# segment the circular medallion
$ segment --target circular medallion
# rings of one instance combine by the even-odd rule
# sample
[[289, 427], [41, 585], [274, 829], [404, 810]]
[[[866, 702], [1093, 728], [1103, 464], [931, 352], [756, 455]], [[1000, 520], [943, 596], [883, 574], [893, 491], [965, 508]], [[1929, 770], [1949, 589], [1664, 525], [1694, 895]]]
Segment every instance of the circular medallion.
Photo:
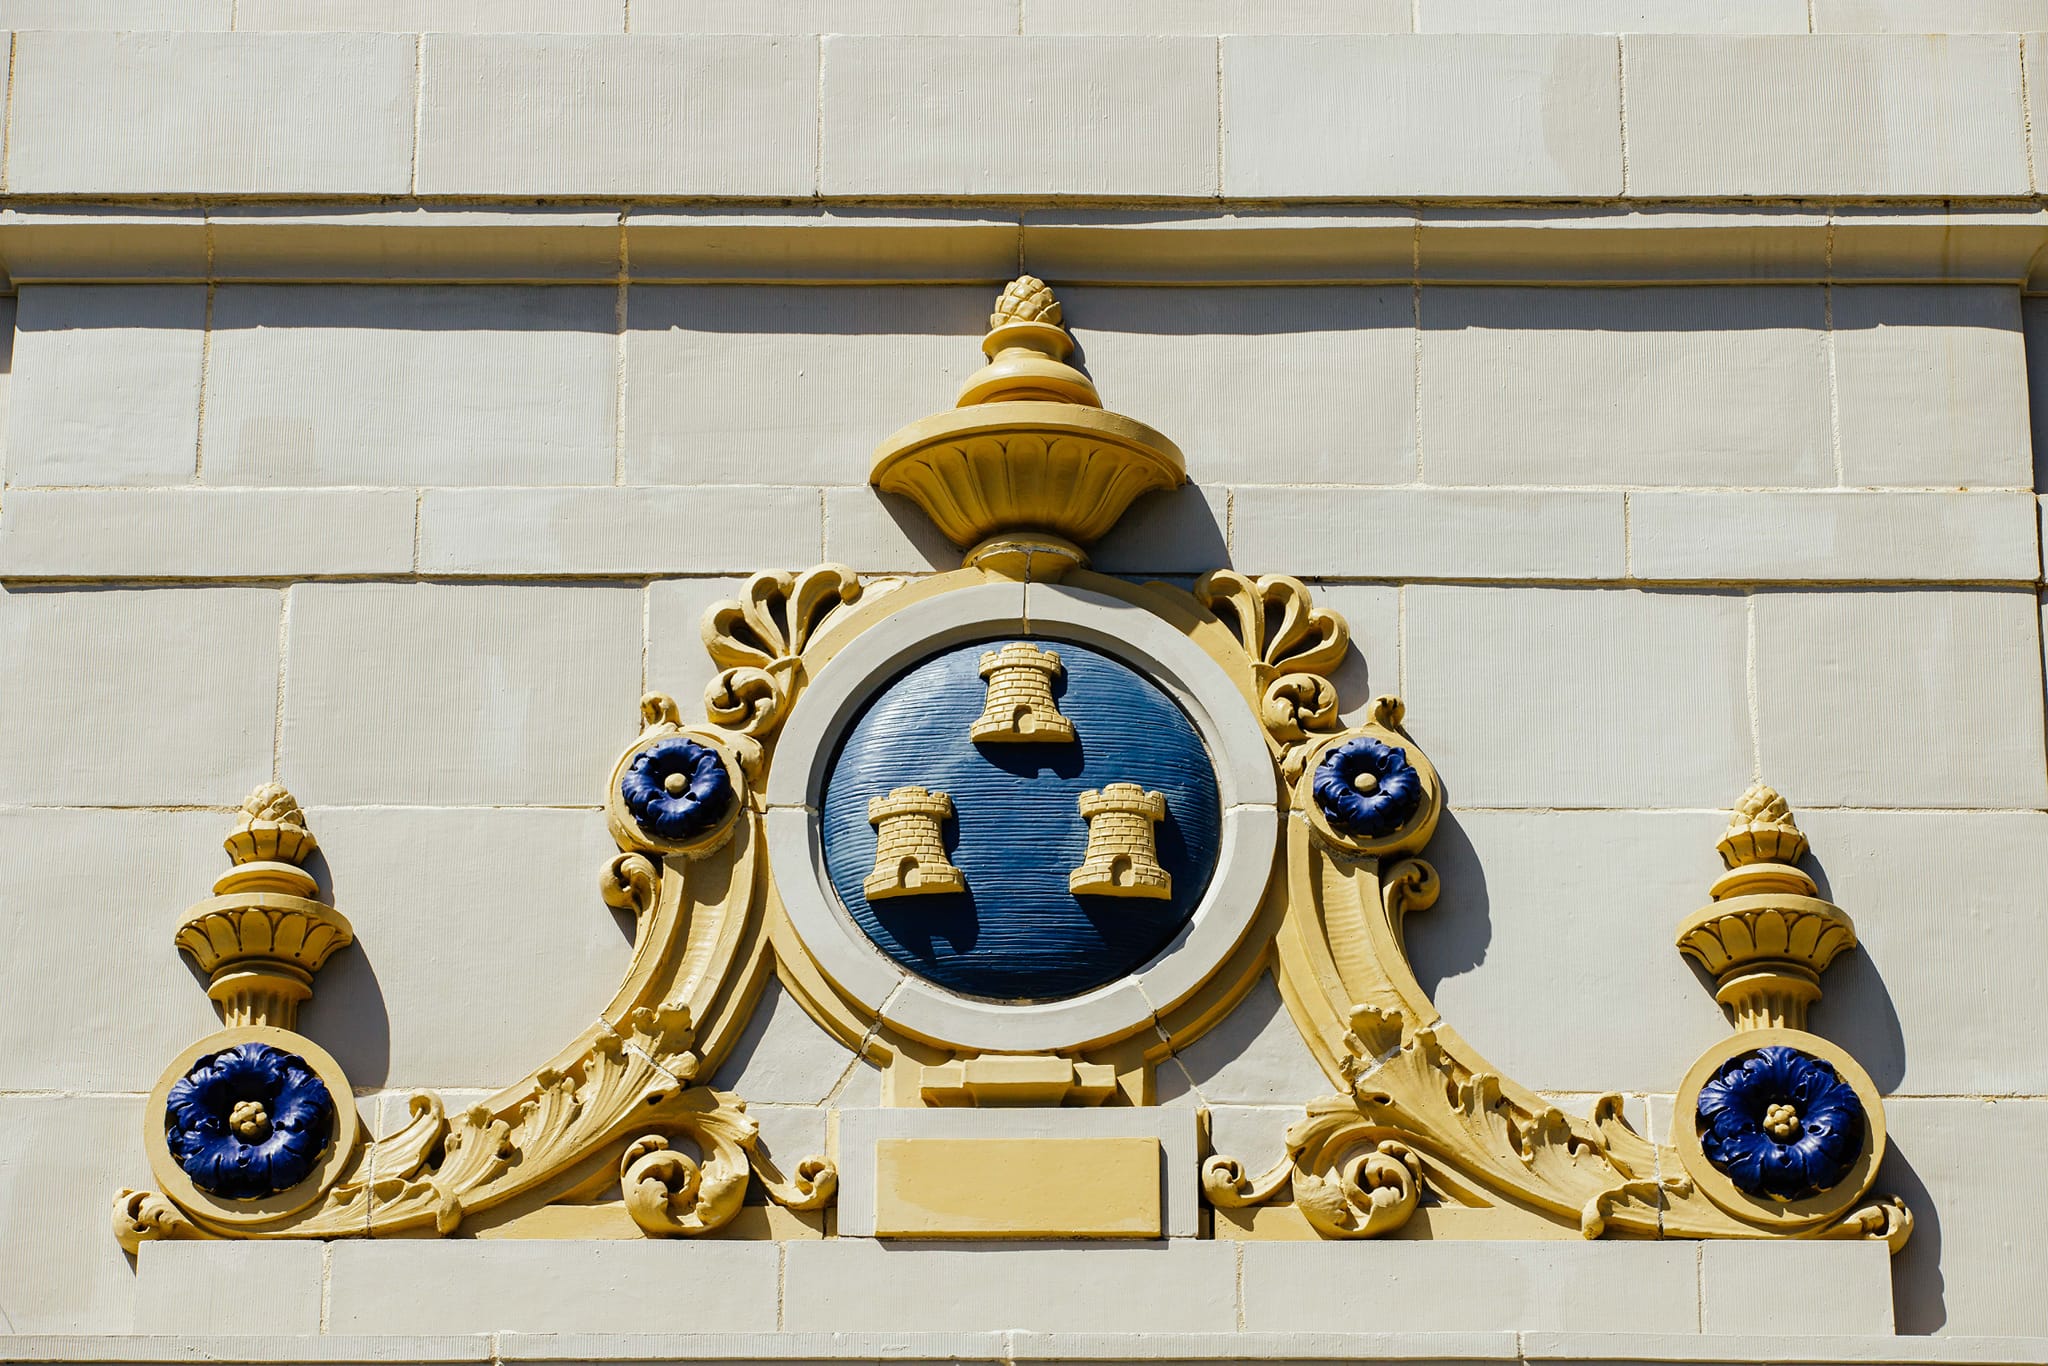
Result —
[[1753, 1223], [1787, 1230], [1807, 1227], [1840, 1215], [1868, 1191], [1886, 1147], [1886, 1125], [1881, 1098], [1870, 1078], [1847, 1052], [1827, 1039], [1803, 1031], [1774, 1027], [1745, 1031], [1717, 1043], [1693, 1064], [1678, 1088], [1670, 1142], [1677, 1149], [1686, 1172], [1708, 1198], [1728, 1212]]
[[246, 1041], [200, 1057], [168, 1091], [164, 1123], [170, 1152], [197, 1187], [217, 1196], [242, 1199], [266, 1197], [293, 1187], [308, 1176], [332, 1141], [336, 1109], [328, 1088], [304, 1058], [262, 1042]]
[[1275, 766], [1252, 704], [1256, 682], [1159, 614], [1112, 594], [1061, 583], [1026, 585], [998, 580], [879, 603], [835, 643], [783, 725], [764, 791], [766, 833], [778, 897], [800, 946], [856, 1013], [943, 1048], [1035, 1053], [1093, 1047], [1156, 1029], [1156, 1019], [1211, 983], [1254, 926], [1271, 875], [1281, 823]]
[[1848, 1174], [1861, 1150], [1865, 1123], [1862, 1102], [1829, 1062], [1789, 1046], [1777, 1045], [1750, 1050], [1723, 1063], [1701, 1087], [1694, 1108], [1700, 1142], [1708, 1160], [1746, 1194], [1793, 1201], [1828, 1191]]
[[338, 1180], [356, 1154], [361, 1135], [348, 1078], [333, 1057], [307, 1037], [280, 1028], [250, 1025], [226, 1028], [185, 1048], [167, 1067], [152, 1092], [142, 1120], [152, 1173], [163, 1191], [184, 1209], [220, 1225], [257, 1225], [286, 1216], [314, 1203]]
[[[871, 696], [846, 731], [826, 781], [821, 813], [826, 870], [845, 912], [876, 948], [917, 976], [955, 992], [993, 1000], [1043, 1002], [1075, 996], [1123, 978], [1157, 956], [1190, 921], [1214, 874], [1221, 840], [1221, 808], [1214, 764], [1192, 721], [1160, 687], [1123, 662], [1079, 643], [1044, 639], [1031, 646], [999, 637], [942, 649], [909, 667]], [[915, 865], [908, 871], [921, 885], [905, 888], [896, 877], [873, 883], [887, 830], [891, 795], [919, 790], [948, 799], [935, 814], [946, 864], [959, 872], [941, 885]], [[1091, 842], [1127, 841], [1123, 883], [1088, 879]], [[1005, 700], [1013, 669], [1044, 687], [1045, 704]], [[1136, 811], [1124, 812], [1122, 784], [1136, 789]], [[1149, 878], [1148, 857], [1165, 879]]]

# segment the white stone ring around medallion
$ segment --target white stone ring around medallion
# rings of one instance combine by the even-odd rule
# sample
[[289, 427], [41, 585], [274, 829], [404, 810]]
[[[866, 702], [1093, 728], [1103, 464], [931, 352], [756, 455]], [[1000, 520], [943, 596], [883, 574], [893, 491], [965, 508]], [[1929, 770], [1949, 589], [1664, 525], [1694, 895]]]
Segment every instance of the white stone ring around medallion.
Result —
[[[1198, 645], [1152, 612], [1100, 593], [1061, 585], [996, 582], [957, 589], [887, 614], [850, 641], [817, 672], [784, 724], [767, 788], [767, 837], [778, 892], [799, 938], [822, 971], [868, 1014], [916, 1036], [956, 1049], [1005, 1052], [1047, 1051], [1103, 1044], [1150, 1027], [1154, 1016], [1188, 997], [1223, 964], [1251, 926], [1267, 885], [1280, 826], [1276, 772], [1253, 709], [1221, 667]], [[1122, 661], [1155, 682], [1185, 710], [1212, 757], [1222, 811], [1221, 843], [1215, 874], [1186, 926], [1148, 964], [1116, 981], [1072, 998], [1020, 1005], [958, 995], [918, 977], [877, 949], [845, 913], [826, 875], [819, 808], [840, 738], [868, 699], [911, 663], [948, 647], [998, 636], [1086, 645]]]

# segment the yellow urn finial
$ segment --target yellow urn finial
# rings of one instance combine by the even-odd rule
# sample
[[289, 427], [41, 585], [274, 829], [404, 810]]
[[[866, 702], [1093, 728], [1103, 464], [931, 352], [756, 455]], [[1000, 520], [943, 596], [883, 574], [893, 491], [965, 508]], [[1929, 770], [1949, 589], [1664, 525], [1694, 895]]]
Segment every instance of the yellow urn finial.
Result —
[[959, 394], [956, 407], [965, 407], [1002, 401], [1031, 400], [1079, 404], [1100, 409], [1100, 397], [1091, 379], [1066, 361], [1075, 344], [1062, 324], [1063, 309], [1047, 284], [1026, 274], [1007, 286], [990, 317], [990, 329], [982, 344], [989, 363], [969, 378]]
[[1186, 483], [1182, 454], [1169, 439], [1149, 426], [1104, 409], [1093, 381], [1068, 361], [1075, 348], [1059, 301], [1044, 282], [1027, 274], [1010, 283], [997, 300], [982, 347], [988, 362], [965, 382], [953, 410], [915, 421], [883, 442], [875, 453], [869, 481], [877, 490], [912, 498], [951, 541], [966, 550], [965, 563], [1003, 577], [1050, 580], [1087, 561], [1086, 546], [1107, 533], [1138, 496]]

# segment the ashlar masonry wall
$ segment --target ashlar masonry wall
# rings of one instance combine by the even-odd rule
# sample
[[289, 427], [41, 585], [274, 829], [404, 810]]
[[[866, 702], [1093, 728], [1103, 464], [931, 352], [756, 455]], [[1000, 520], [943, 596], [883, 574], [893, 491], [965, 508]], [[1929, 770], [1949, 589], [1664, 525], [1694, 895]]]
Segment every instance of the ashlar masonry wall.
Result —
[[[170, 935], [212, 881], [232, 804], [275, 777], [303, 801], [357, 944], [327, 967], [301, 1026], [341, 1060], [380, 1133], [418, 1087], [481, 1096], [555, 1052], [607, 999], [632, 930], [597, 899], [603, 780], [650, 687], [693, 703], [710, 675], [697, 618], [752, 571], [840, 559], [865, 573], [928, 573], [958, 560], [914, 508], [865, 487], [873, 443], [950, 400], [974, 366], [993, 288], [1022, 268], [1052, 281], [1104, 400], [1173, 436], [1194, 483], [1141, 504], [1097, 553], [1110, 572], [1181, 579], [1216, 566], [1303, 576], [1353, 624], [1345, 706], [1397, 692], [1452, 801], [1431, 849], [1444, 897], [1409, 927], [1415, 963], [1449, 1021], [1509, 1074], [1578, 1108], [1609, 1089], [1658, 1137], [1678, 1078], [1726, 1022], [1671, 937], [1711, 884], [1727, 806], [1760, 773], [1794, 803], [1826, 894], [1855, 917], [1862, 946], [1831, 969], [1813, 1027], [1856, 1053], [1886, 1093], [1893, 1147], [1883, 1181], [1919, 1219], [1894, 1269], [1901, 1332], [2048, 1336], [2044, 1188], [2048, 841], [2036, 411], [2048, 411], [2048, 308], [2026, 294], [2041, 225], [2020, 75], [2038, 40], [2010, 31], [1919, 37], [1950, 11], [1900, 0], [1751, 0], [1680, 19], [1667, 5], [1295, 3], [1244, 26], [1244, 6], [877, 5], [859, 28], [848, 5], [721, 6], [630, 0], [561, 6], [192, 4], [178, 33], [114, 34], [149, 6], [0, 4], [15, 34], [0, 250], [14, 283], [0, 567], [0, 1330], [117, 1333], [135, 1323], [134, 1270], [106, 1231], [112, 1191], [146, 1183], [140, 1109], [163, 1062], [215, 1020]], [[1210, 1109], [1217, 1149], [1265, 1160], [1321, 1077], [1269, 983], [1162, 1073], [1162, 1103]], [[773, 988], [726, 1073], [779, 1153], [821, 1149], [830, 1106], [877, 1103], [877, 1078]], [[1973, 10], [1986, 27], [2048, 27], [2048, 5]], [[491, 25], [574, 28], [570, 35], [387, 32]], [[1725, 33], [1606, 34], [1627, 24]]]

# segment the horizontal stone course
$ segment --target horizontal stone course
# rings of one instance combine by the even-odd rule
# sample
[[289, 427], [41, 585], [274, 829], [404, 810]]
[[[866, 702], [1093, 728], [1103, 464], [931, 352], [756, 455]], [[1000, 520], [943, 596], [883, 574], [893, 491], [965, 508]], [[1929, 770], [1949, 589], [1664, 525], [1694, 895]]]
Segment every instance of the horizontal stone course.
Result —
[[[390, 0], [386, 8], [343, 15], [344, 26], [414, 25], [434, 32], [25, 32], [17, 53], [7, 189], [26, 194], [351, 196], [386, 194], [806, 197], [810, 196], [1427, 197], [2020, 196], [2029, 190], [2016, 33], [1964, 32], [1924, 40], [1888, 9], [1843, 10], [1828, 24], [1907, 31], [1803, 34], [1767, 0], [1693, 21], [1587, 0], [1494, 12], [1472, 0], [1430, 0], [1418, 34], [1357, 31], [1402, 26], [1400, 14], [1367, 7], [1326, 23], [1292, 10], [1245, 34], [1219, 9], [1119, 34], [1039, 0], [1013, 20], [1006, 0], [952, 20], [907, 0], [871, 19], [840, 20], [826, 0], [751, 19], [663, 0], [627, 35], [615, 0], [584, 0], [567, 10], [494, 16], [461, 0]], [[215, 129], [198, 119], [204, 92], [225, 90], [254, 115]], [[981, 96], [998, 86], [1035, 91], [1003, 120], [981, 117]], [[318, 13], [258, 10], [244, 26], [318, 23]], [[1988, 29], [2035, 20], [2011, 6], [1957, 25]]]
[[1633, 492], [1629, 497], [1630, 573], [1639, 579], [1664, 582], [1858, 581], [2033, 582], [2039, 575], [2036, 499], [2030, 493], [1710, 492]]
[[1247, 486], [1233, 491], [1233, 558], [1242, 569], [1263, 574], [1307, 566], [1331, 577], [1609, 580], [1622, 576], [1623, 503], [1620, 492], [1520, 490], [1382, 489]]
[[308, 577], [411, 573], [417, 497], [411, 490], [275, 490], [149, 489], [48, 491], [12, 490], [0, 508], [0, 579]]
[[[778, 1249], [774, 1243], [711, 1240], [566, 1241], [458, 1240], [347, 1240], [332, 1244], [326, 1327], [335, 1334], [493, 1332], [599, 1333], [614, 1329], [623, 1314], [650, 1331], [763, 1332], [777, 1327]], [[693, 1283], [717, 1288], [705, 1295], [680, 1295], [676, 1287]]]
[[818, 490], [801, 488], [698, 487], [692, 488], [619, 487], [587, 489], [429, 489], [420, 499], [420, 569], [423, 574], [552, 577], [593, 575], [634, 577], [660, 574], [726, 572], [762, 564], [809, 564], [820, 558], [823, 517]]

